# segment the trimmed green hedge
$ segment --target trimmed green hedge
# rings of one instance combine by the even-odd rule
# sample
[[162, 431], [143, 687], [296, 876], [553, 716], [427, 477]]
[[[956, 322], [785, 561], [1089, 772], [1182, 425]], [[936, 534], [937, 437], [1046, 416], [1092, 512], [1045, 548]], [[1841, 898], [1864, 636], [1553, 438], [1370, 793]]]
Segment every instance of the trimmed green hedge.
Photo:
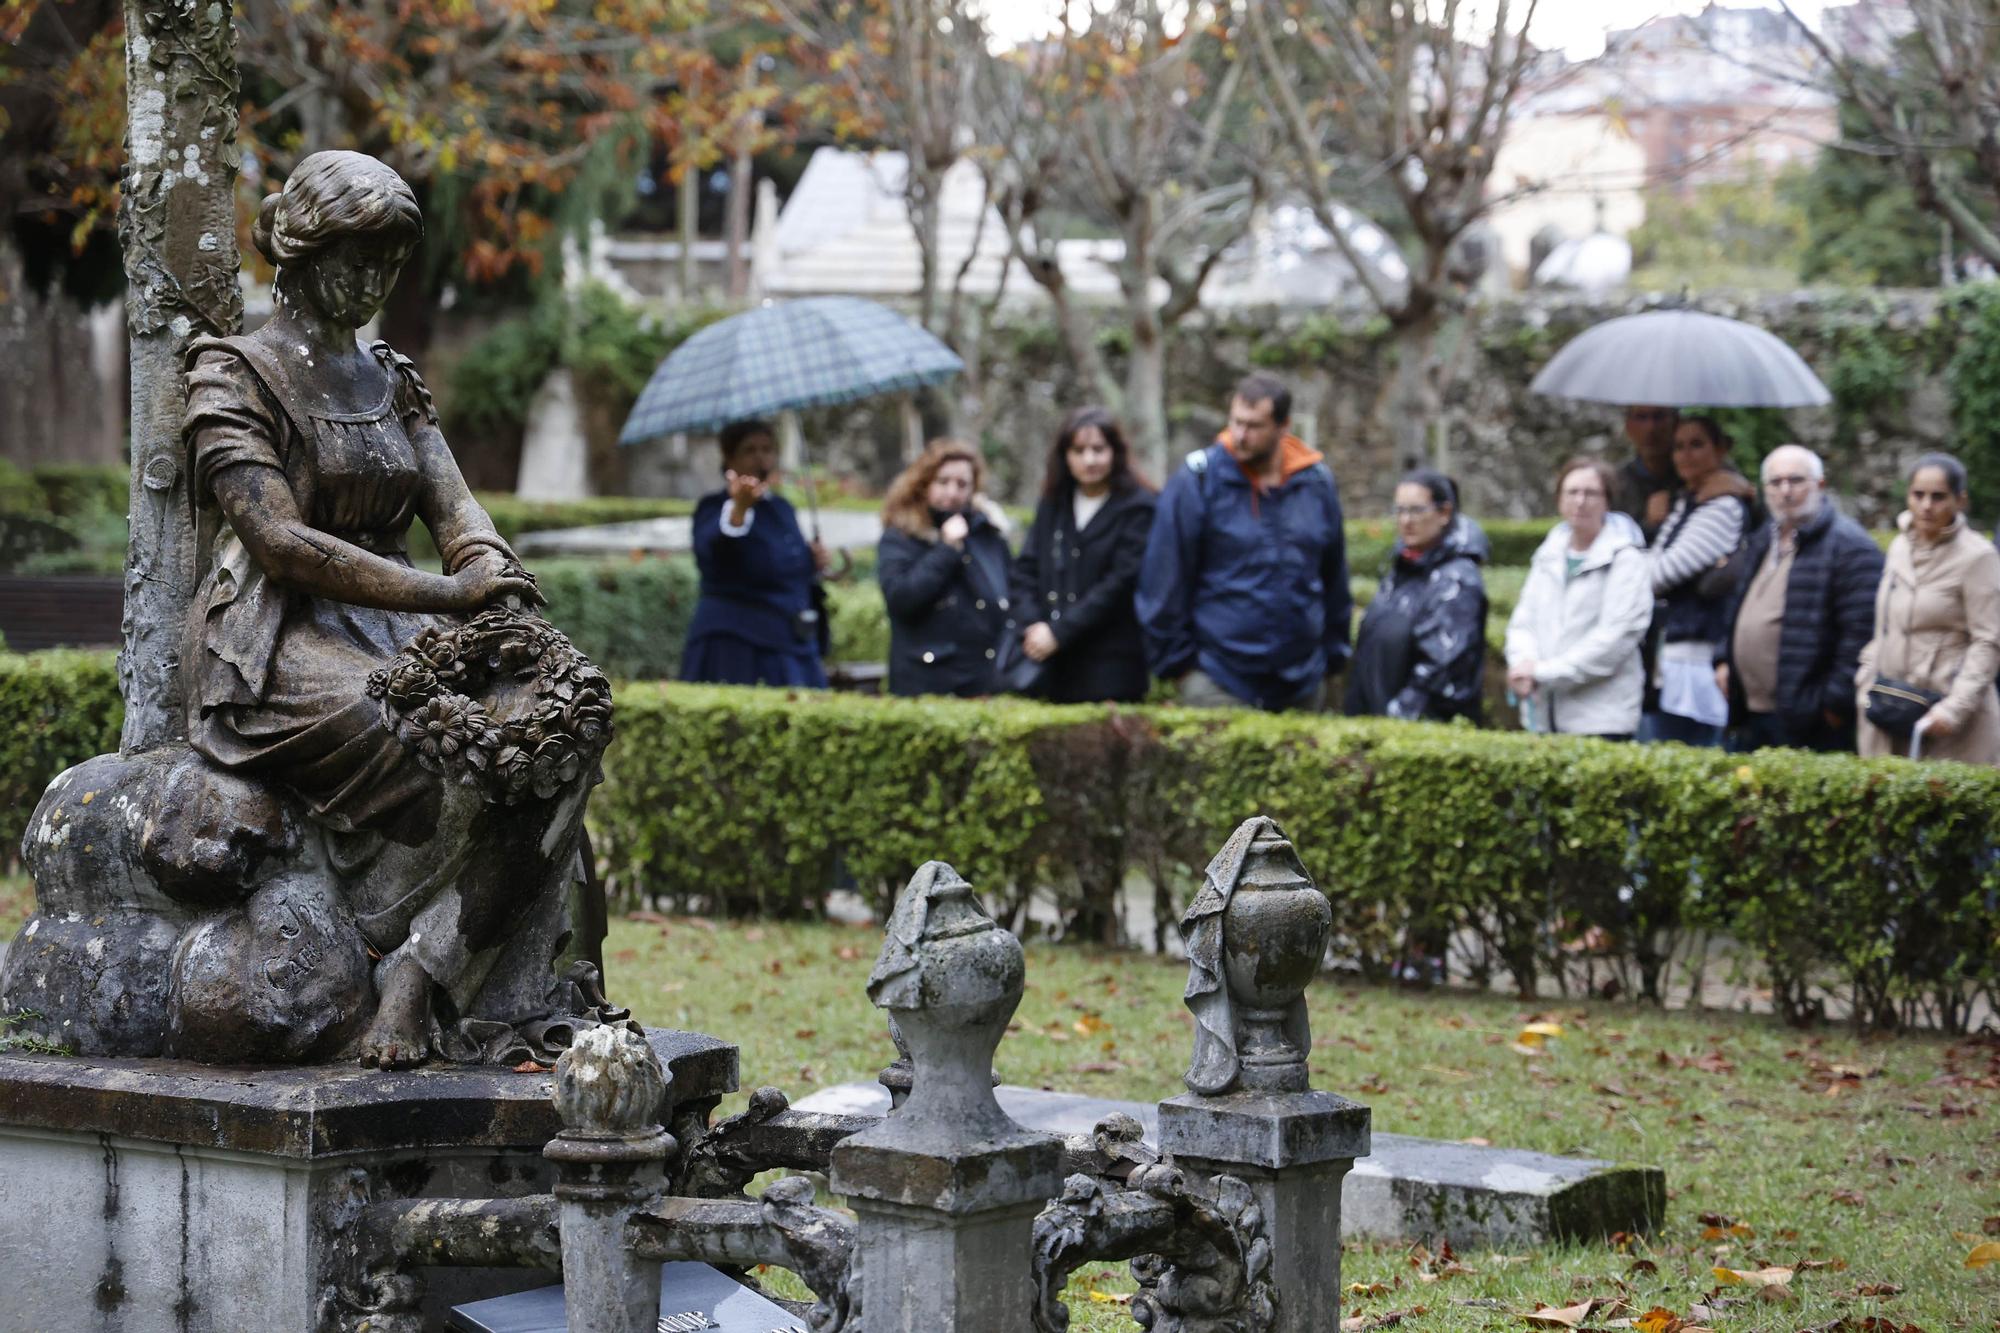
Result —
[[91, 756], [117, 749], [123, 713], [113, 653], [56, 651], [23, 655], [0, 653], [0, 866], [13, 861], [29, 820], [49, 781], [64, 769]]
[[1688, 931], [1729, 932], [1763, 958], [1781, 1010], [1803, 1019], [1839, 984], [1861, 1020], [1879, 1025], [1921, 1019], [1961, 1028], [1976, 995], [2000, 999], [2000, 771], [1772, 751], [1750, 756], [1368, 720], [881, 699], [723, 688], [628, 686], [618, 696], [619, 736], [591, 816], [609, 884], [627, 904], [665, 896], [709, 911], [814, 914], [837, 866], [881, 906], [923, 858], [952, 860], [1001, 911], [1019, 914], [1037, 887], [1053, 888], [1071, 930], [1101, 932], [1111, 895], [1133, 869], [1152, 877], [1164, 929], [1199, 881], [1200, 868], [1241, 818], [1267, 812], [1286, 826], [1336, 908], [1339, 953], [1367, 974], [1385, 976], [1411, 936], [1465, 930], [1481, 943], [1474, 973], [1508, 973], [1525, 991], [1541, 976], [1573, 977], [1583, 945], [1632, 992], [1659, 997], [1676, 947]]
[[[1581, 953], [1632, 992], [1656, 998], [1670, 985], [1676, 948], [1690, 932], [1730, 933], [1762, 959], [1781, 1012], [1807, 1019], [1838, 986], [1859, 1020], [1880, 1026], [1921, 1020], [1961, 1030], [1977, 1004], [2000, 1001], [2000, 770], [1770, 751], [1750, 756], [1372, 720], [851, 696], [642, 683], [618, 686], [617, 735], [590, 818], [609, 890], [626, 906], [661, 900], [725, 914], [815, 915], [836, 876], [847, 876], [882, 907], [923, 859], [949, 859], [1017, 923], [1036, 891], [1052, 891], [1069, 932], [1108, 936], [1113, 896], [1135, 872], [1154, 883], [1157, 931], [1165, 934], [1231, 827], [1256, 812], [1281, 820], [1335, 907], [1338, 955], [1368, 975], [1387, 976], [1409, 938], [1460, 930], [1479, 942], [1472, 975], [1574, 980]], [[111, 654], [0, 655], [0, 836], [11, 851], [48, 780], [69, 764], [116, 747], [121, 714]]]
[[[1528, 519], [1479, 519], [1480, 525], [1491, 543], [1490, 566], [1528, 566], [1536, 550], [1557, 522], [1556, 517]], [[1345, 524], [1348, 562], [1351, 575], [1357, 578], [1378, 576], [1386, 566], [1393, 552], [1395, 541], [1394, 523], [1388, 519], [1350, 519]]]

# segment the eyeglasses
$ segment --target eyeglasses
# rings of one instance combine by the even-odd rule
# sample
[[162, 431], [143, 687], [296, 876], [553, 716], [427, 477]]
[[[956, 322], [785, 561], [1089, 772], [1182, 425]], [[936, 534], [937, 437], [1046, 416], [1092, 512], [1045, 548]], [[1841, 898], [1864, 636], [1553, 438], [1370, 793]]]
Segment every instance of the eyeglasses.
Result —
[[1437, 506], [1433, 504], [1421, 506], [1396, 506], [1391, 511], [1394, 518], [1398, 519], [1411, 518], [1417, 518], [1436, 511]]

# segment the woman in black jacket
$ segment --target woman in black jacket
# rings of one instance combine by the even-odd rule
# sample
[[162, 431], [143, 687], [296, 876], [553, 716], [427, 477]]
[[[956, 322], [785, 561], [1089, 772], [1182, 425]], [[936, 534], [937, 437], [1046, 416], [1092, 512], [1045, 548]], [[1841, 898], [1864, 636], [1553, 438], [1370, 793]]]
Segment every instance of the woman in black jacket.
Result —
[[1004, 513], [983, 495], [984, 464], [976, 448], [944, 438], [935, 442], [892, 483], [885, 501], [877, 570], [890, 624], [889, 693], [901, 696], [948, 694], [969, 697], [993, 693], [996, 687], [995, 659], [1009, 608], [1008, 568], [1010, 561]]
[[1488, 604], [1480, 568], [1491, 548], [1481, 528], [1459, 511], [1456, 484], [1435, 470], [1421, 469], [1407, 474], [1394, 491], [1394, 514], [1398, 539], [1393, 557], [1362, 620], [1348, 672], [1346, 713], [1439, 721], [1464, 716], [1477, 721], [1481, 710], [1485, 647], [1484, 628]]
[[1100, 407], [1085, 407], [1068, 414], [1049, 453], [1041, 498], [1032, 526], [1013, 567], [1011, 632], [1020, 634], [1024, 657], [1042, 668], [1031, 692], [1056, 702], [1139, 701], [1148, 693], [1150, 677], [1133, 599], [1155, 507], [1153, 489], [1132, 469], [1127, 442], [1115, 418]]

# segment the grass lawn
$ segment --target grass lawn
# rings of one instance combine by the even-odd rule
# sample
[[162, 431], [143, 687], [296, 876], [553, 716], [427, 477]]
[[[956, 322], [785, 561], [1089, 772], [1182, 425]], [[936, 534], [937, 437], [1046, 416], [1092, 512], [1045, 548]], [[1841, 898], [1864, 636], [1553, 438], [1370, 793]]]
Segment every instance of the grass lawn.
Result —
[[[1859, 1039], [1840, 1029], [1800, 1034], [1764, 1017], [1658, 1012], [1625, 1002], [1571, 1003], [1537, 1013], [1507, 998], [1471, 993], [1417, 994], [1355, 986], [1329, 977], [1312, 991], [1315, 1085], [1371, 1104], [1376, 1129], [1663, 1165], [1669, 1182], [1669, 1222], [1654, 1240], [1573, 1246], [1526, 1254], [1459, 1254], [1456, 1266], [1399, 1245], [1352, 1247], [1344, 1262], [1349, 1328], [1429, 1330], [1524, 1329], [1534, 1308], [1622, 1298], [1637, 1316], [1658, 1308], [1725, 1333], [2000, 1331], [2000, 1262], [1976, 1271], [1964, 1266], [1974, 1246], [2000, 1237], [2000, 1040]], [[863, 988], [880, 940], [875, 929], [652, 919], [614, 921], [607, 952], [613, 993], [647, 1024], [700, 1028], [740, 1044], [745, 1089], [772, 1083], [796, 1099], [821, 1086], [874, 1076], [894, 1053]], [[1190, 1044], [1181, 965], [1141, 955], [1036, 945], [1029, 948], [1027, 993], [997, 1064], [1006, 1081], [1134, 1099], [1176, 1094]], [[1121, 1265], [1080, 1273], [1070, 1292], [1076, 1333], [1135, 1330], [1116, 1298], [1133, 1287]], [[1715, 1267], [1744, 1272], [1777, 1265], [1797, 1269], [1779, 1301], [1716, 1280]], [[0, 877], [0, 927], [9, 938], [32, 901], [24, 880]], [[1521, 1027], [1540, 1018], [1564, 1029], [1535, 1054], [1516, 1049]], [[1600, 1308], [1582, 1326], [1607, 1328], [1622, 1312]]]
[[[1452, 1273], [1401, 1246], [1355, 1247], [1344, 1259], [1350, 1326], [1420, 1330], [1524, 1329], [1534, 1308], [1622, 1298], [1640, 1316], [1657, 1307], [1722, 1332], [1845, 1328], [1852, 1333], [2000, 1329], [2000, 1265], [1967, 1270], [1967, 1254], [2000, 1231], [2000, 1041], [1954, 1043], [1923, 1037], [1859, 1039], [1842, 1030], [1800, 1034], [1764, 1017], [1658, 1012], [1627, 1003], [1573, 1003], [1540, 1013], [1491, 995], [1402, 993], [1326, 980], [1312, 992], [1315, 1085], [1371, 1104], [1377, 1129], [1662, 1165], [1669, 1179], [1669, 1223], [1653, 1241], [1575, 1246], [1528, 1254], [1463, 1254]], [[614, 922], [607, 958], [614, 993], [646, 1023], [698, 1028], [740, 1043], [745, 1088], [772, 1083], [796, 1098], [824, 1085], [872, 1077], [894, 1054], [863, 987], [880, 941], [875, 930], [834, 926], [740, 925], [678, 919]], [[1026, 996], [997, 1062], [1006, 1082], [1151, 1100], [1178, 1093], [1190, 1042], [1181, 966], [1145, 956], [1031, 945]], [[1070, 1295], [1076, 1329], [1096, 1333], [1137, 1328], [1110, 1298], [1132, 1287], [1121, 1267], [1080, 1276]], [[1716, 1266], [1742, 1272], [1780, 1265], [1798, 1270], [1777, 1301], [1717, 1281]], [[1537, 1055], [1515, 1049], [1523, 1024], [1551, 1019], [1564, 1029]], [[1621, 1314], [1597, 1311], [1583, 1325], [1602, 1328]]]

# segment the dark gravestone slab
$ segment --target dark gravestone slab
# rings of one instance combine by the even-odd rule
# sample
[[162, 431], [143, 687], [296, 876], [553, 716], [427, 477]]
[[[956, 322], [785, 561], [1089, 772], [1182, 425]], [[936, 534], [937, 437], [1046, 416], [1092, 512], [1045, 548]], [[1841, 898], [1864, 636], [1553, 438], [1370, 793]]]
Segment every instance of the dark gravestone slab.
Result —
[[[687, 1262], [662, 1265], [660, 1333], [807, 1333], [805, 1321], [706, 1264]], [[460, 1333], [567, 1333], [562, 1286], [556, 1285], [463, 1305], [451, 1310], [449, 1326]]]
[[[1665, 1220], [1665, 1176], [1660, 1168], [1373, 1132], [1371, 1155], [1357, 1159], [1342, 1185], [1341, 1229], [1345, 1239], [1448, 1239], [1456, 1249], [1493, 1249], [1602, 1238], [1620, 1230], [1649, 1235]], [[1123, 1113], [1139, 1121], [1149, 1142], [1158, 1142], [1157, 1106], [1003, 1085], [995, 1091], [1001, 1107], [1022, 1126], [1063, 1135], [1087, 1134], [1106, 1114]], [[798, 1110], [857, 1114], [885, 1114], [889, 1095], [876, 1083], [829, 1087], [798, 1101]]]

